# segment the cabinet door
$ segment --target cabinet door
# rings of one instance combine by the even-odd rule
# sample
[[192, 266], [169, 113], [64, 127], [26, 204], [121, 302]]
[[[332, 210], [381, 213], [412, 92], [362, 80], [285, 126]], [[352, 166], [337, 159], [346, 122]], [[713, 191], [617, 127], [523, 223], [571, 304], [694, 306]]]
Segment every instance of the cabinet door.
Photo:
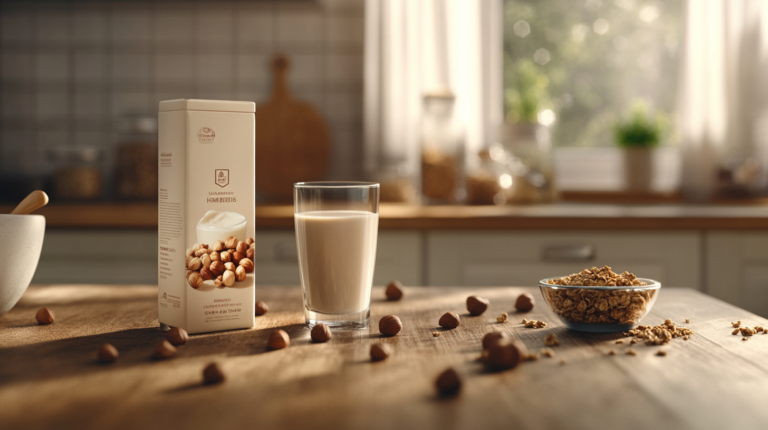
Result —
[[708, 232], [706, 238], [706, 292], [725, 301], [765, 317], [768, 316], [768, 233], [760, 232]]
[[701, 289], [700, 268], [701, 242], [700, 234], [695, 232], [631, 232], [627, 231], [607, 232], [577, 232], [571, 231], [553, 232], [468, 231], [464, 232], [437, 231], [428, 233], [427, 246], [427, 285], [493, 286], [498, 285], [534, 286], [542, 279], [562, 276], [577, 272], [587, 267], [609, 265], [616, 271], [629, 271], [641, 277], [658, 280], [665, 286], [676, 286]]
[[[415, 231], [379, 231], [373, 285], [385, 285], [392, 280], [398, 280], [407, 285], [419, 285], [423, 284], [422, 265], [422, 233]], [[256, 285], [300, 285], [300, 281], [295, 236], [294, 231], [257, 231], [256, 235], [255, 270]]]

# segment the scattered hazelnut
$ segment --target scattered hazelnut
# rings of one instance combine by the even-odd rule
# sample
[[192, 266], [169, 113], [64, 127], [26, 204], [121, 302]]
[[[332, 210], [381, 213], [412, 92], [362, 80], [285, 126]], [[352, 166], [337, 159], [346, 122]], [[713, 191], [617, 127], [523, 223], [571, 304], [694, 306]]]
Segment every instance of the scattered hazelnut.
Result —
[[168, 341], [173, 345], [177, 346], [185, 344], [189, 340], [189, 336], [187, 332], [182, 328], [177, 327], [173, 327], [166, 335]]
[[490, 332], [483, 336], [482, 345], [483, 349], [488, 349], [494, 345], [505, 340], [508, 337], [504, 333], [498, 332]]
[[157, 346], [152, 356], [154, 359], [158, 360], [167, 359], [175, 356], [177, 352], [177, 348], [170, 343], [166, 340], [164, 340]]
[[189, 269], [194, 271], [198, 270], [202, 267], [202, 263], [200, 259], [196, 257], [192, 259], [188, 265]]
[[200, 258], [202, 265], [203, 268], [208, 268], [210, 265], [212, 261], [209, 255], [210, 254], [205, 254]]
[[209, 268], [202, 268], [199, 273], [200, 277], [204, 280], [209, 280], [213, 279], [213, 274]]
[[253, 260], [254, 259], [255, 251], [254, 249], [249, 248], [246, 252], [246, 258]]
[[283, 330], [278, 329], [271, 333], [268, 339], [268, 347], [274, 350], [286, 348], [290, 345], [290, 338], [288, 334]]
[[387, 336], [394, 336], [398, 334], [401, 330], [403, 326], [401, 320], [396, 316], [392, 315], [388, 315], [383, 317], [379, 320], [379, 329], [381, 333]]
[[441, 373], [436, 380], [436, 386], [440, 395], [443, 396], [451, 396], [455, 395], [460, 391], [462, 383], [460, 378], [456, 371], [452, 368], [449, 368]]
[[226, 269], [223, 262], [219, 261], [216, 261], [212, 262], [209, 268], [215, 277], [223, 274]]
[[201, 288], [199, 287], [203, 285], [204, 280], [198, 272], [191, 272], [187, 279], [189, 284], [192, 288], [196, 289]]
[[222, 251], [219, 256], [221, 262], [227, 262], [231, 261], [231, 254], [227, 251]]
[[219, 261], [220, 261], [220, 256], [218, 252], [215, 251], [210, 253], [209, 255], [212, 262]]
[[257, 316], [261, 316], [265, 314], [269, 311], [269, 307], [268, 306], [265, 302], [261, 301], [257, 301], [255, 304], [255, 315]]
[[213, 251], [218, 252], [219, 252], [225, 249], [224, 243], [222, 241], [218, 240], [209, 248]]
[[215, 384], [223, 382], [226, 378], [225, 374], [221, 368], [218, 364], [214, 362], [205, 367], [203, 371], [203, 379], [205, 384]]
[[238, 266], [235, 271], [235, 273], [236, 281], [241, 282], [245, 280], [246, 278], [246, 274], [245, 270], [242, 266]]
[[252, 260], [248, 258], [244, 258], [240, 260], [239, 265], [245, 269], [246, 273], [250, 273], [254, 271], [254, 264]]
[[236, 251], [244, 255], [247, 251], [248, 247], [249, 243], [248, 245], [246, 242], [240, 242], [236, 247]]
[[488, 350], [488, 356], [485, 362], [489, 369], [495, 371], [510, 369], [514, 368], [526, 359], [529, 355], [526, 347], [521, 341], [514, 340], [499, 342], [491, 346]]
[[35, 317], [37, 321], [40, 325], [48, 325], [53, 323], [55, 319], [55, 315], [53, 311], [45, 307], [38, 310]]
[[385, 294], [388, 300], [393, 301], [400, 300], [403, 296], [402, 285], [399, 281], [395, 280], [390, 282], [387, 286], [385, 290]]
[[229, 236], [224, 243], [225, 248], [229, 249], [233, 249], [236, 248], [239, 243], [239, 240], [233, 236]]
[[99, 362], [104, 363], [112, 363], [118, 358], [119, 354], [117, 349], [113, 345], [106, 343], [99, 347], [97, 355]]
[[443, 314], [439, 320], [439, 325], [445, 328], [452, 329], [458, 327], [460, 324], [460, 319], [458, 315], [452, 312], [447, 312]]
[[255, 242], [254, 238], [250, 237], [246, 239], [246, 243], [249, 247], [251, 245]]
[[686, 318], [685, 321], [686, 323], [690, 323], [690, 319], [688, 318]]
[[247, 257], [244, 255], [246, 254], [235, 251], [232, 255], [232, 260], [235, 264], [239, 264], [239, 262], [245, 258]]
[[224, 264], [225, 270], [233, 271], [233, 273], [236, 269], [236, 267], [235, 263], [231, 262], [225, 262]]
[[534, 300], [532, 295], [528, 293], [522, 293], [517, 299], [515, 305], [516, 310], [520, 312], [527, 312], [533, 309], [534, 305]]
[[471, 315], [476, 316], [480, 315], [484, 313], [488, 307], [489, 303], [488, 299], [476, 296], [469, 296], [466, 300], [467, 309]]
[[319, 343], [326, 342], [332, 338], [332, 334], [328, 326], [321, 323], [314, 326], [311, 331], [311, 337], [313, 341]]
[[384, 344], [372, 344], [370, 351], [370, 356], [372, 361], [380, 361], [385, 359], [389, 357], [391, 353], [391, 350], [389, 346]]
[[225, 270], [222, 276], [222, 282], [226, 287], [230, 287], [234, 285], [235, 279], [235, 273], [229, 270]]

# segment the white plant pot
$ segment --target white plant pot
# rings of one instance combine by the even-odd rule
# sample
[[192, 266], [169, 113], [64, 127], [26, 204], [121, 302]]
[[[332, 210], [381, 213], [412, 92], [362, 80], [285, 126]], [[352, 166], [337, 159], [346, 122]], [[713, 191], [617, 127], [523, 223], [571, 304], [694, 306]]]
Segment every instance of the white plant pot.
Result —
[[630, 191], [650, 191], [652, 187], [654, 168], [654, 150], [650, 148], [628, 148], [623, 150], [624, 162], [625, 188]]

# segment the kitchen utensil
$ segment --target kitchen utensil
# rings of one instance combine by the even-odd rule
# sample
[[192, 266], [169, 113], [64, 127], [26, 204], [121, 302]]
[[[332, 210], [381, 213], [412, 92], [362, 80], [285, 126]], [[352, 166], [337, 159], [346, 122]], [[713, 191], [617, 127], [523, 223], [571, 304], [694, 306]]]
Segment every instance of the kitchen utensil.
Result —
[[40, 190], [37, 190], [32, 192], [25, 198], [21, 201], [11, 213], [13, 215], [19, 215], [28, 214], [44, 206], [48, 203], [49, 199], [46, 193]]
[[[42, 248], [45, 229], [45, 217], [40, 215], [1, 214], [0, 219], [0, 243], [13, 252], [7, 252], [0, 261], [0, 316], [14, 307], [28, 287], [36, 270]], [[24, 206], [28, 208], [33, 206]]]

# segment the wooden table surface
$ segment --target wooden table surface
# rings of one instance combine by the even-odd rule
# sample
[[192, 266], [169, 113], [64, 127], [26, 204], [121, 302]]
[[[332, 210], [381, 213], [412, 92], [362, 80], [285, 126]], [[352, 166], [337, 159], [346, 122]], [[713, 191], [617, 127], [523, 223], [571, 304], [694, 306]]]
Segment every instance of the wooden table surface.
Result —
[[[153, 362], [148, 356], [164, 335], [157, 327], [155, 286], [33, 286], [13, 310], [0, 318], [0, 429], [43, 429], [56, 428], [101, 429], [220, 429], [243, 428], [276, 429], [530, 429], [764, 429], [768, 427], [768, 335], [755, 335], [747, 341], [731, 334], [731, 321], [739, 320], [748, 325], [768, 326], [768, 320], [692, 290], [662, 289], [658, 302], [642, 323], [655, 325], [668, 318], [695, 331], [691, 340], [673, 339], [664, 357], [654, 355], [660, 347], [636, 344], [637, 357], [624, 354], [630, 346], [614, 344], [621, 334], [584, 334], [567, 330], [545, 306], [534, 288], [501, 287], [477, 289], [410, 286], [401, 302], [385, 302], [381, 288], [374, 288], [370, 330], [335, 332], [330, 343], [311, 344], [301, 311], [301, 295], [299, 287], [258, 287], [257, 297], [270, 303], [270, 313], [256, 318], [256, 329], [193, 336], [174, 359]], [[532, 351], [541, 349], [546, 335], [554, 332], [561, 341], [554, 358], [543, 358], [502, 373], [487, 373], [477, 360], [482, 335], [496, 329], [520, 338]], [[438, 398], [433, 384], [436, 376], [448, 366], [455, 366], [465, 385], [456, 398]], [[509, 323], [497, 324], [496, 315], [513, 309], [514, 298], [523, 291], [533, 292], [539, 303], [528, 315], [511, 313]], [[380, 316], [399, 314], [405, 329], [394, 338], [381, 338], [376, 328]], [[490, 310], [480, 317], [467, 317], [463, 302], [470, 291], [490, 299]], [[213, 360], [221, 363], [229, 379], [220, 385], [201, 385], [201, 370]], [[293, 342], [287, 350], [269, 351], [266, 346], [267, 335], [278, 326], [288, 332]], [[109, 366], [95, 363], [96, 348], [107, 341], [120, 349], [120, 359]], [[380, 342], [392, 345], [394, 355], [382, 362], [369, 362], [369, 345]], [[462, 324], [455, 330], [439, 330], [437, 320], [446, 310], [462, 314]], [[50, 326], [37, 326], [33, 315], [43, 305], [56, 311], [57, 321]], [[524, 329], [519, 322], [522, 317], [546, 320], [545, 329]], [[617, 349], [619, 355], [607, 356], [609, 349]]]

